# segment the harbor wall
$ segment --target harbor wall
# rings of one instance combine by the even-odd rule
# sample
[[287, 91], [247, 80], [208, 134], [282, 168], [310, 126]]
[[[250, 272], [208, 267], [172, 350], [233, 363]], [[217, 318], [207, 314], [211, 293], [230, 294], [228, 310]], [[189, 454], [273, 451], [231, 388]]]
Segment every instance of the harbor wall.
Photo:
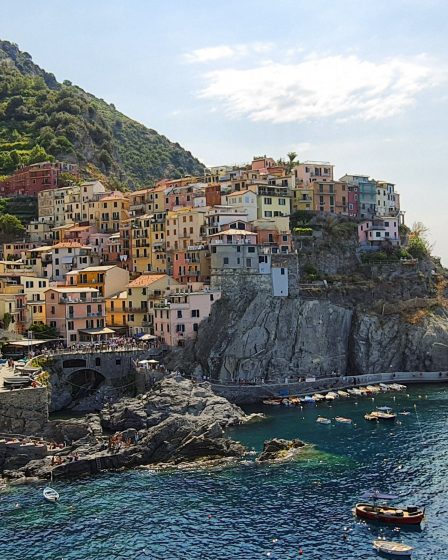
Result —
[[8, 391], [0, 391], [0, 431], [8, 433], [31, 434], [41, 433], [48, 421], [48, 390], [44, 387], [40, 388], [32, 388], [16, 389]]
[[217, 394], [236, 404], [247, 404], [259, 402], [269, 398], [293, 396], [303, 396], [321, 391], [327, 391], [333, 389], [343, 389], [353, 387], [360, 387], [373, 384], [384, 383], [403, 383], [407, 384], [418, 383], [428, 383], [443, 382], [448, 383], [448, 371], [439, 371], [435, 372], [391, 372], [350, 376], [335, 376], [327, 378], [319, 378], [314, 381], [292, 383], [249, 385], [230, 385], [212, 384], [213, 391]]

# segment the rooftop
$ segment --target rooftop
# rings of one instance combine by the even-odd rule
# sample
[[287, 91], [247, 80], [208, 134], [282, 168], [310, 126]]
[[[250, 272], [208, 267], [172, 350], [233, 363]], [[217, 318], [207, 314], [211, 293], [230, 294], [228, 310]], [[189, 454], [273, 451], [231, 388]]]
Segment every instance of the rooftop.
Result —
[[171, 278], [166, 274], [143, 274], [128, 284], [128, 288], [145, 287], [149, 286], [154, 283], [165, 278]]
[[66, 275], [75, 275], [80, 273], [81, 272], [100, 272], [109, 270], [113, 268], [119, 268], [115, 265], [104, 265], [102, 266], [92, 266], [88, 267], [78, 270], [74, 270], [67, 273]]
[[229, 230], [224, 230], [220, 232], [211, 235], [208, 237], [212, 237], [226, 235], [243, 235], [243, 236], [247, 235], [251, 235], [256, 236], [256, 233], [250, 231], [234, 229], [227, 229]]
[[74, 286], [76, 287], [52, 287], [45, 291], [51, 291], [51, 290], [55, 291], [59, 293], [87, 293], [98, 292], [98, 290], [93, 288], [86, 288], [78, 287]]

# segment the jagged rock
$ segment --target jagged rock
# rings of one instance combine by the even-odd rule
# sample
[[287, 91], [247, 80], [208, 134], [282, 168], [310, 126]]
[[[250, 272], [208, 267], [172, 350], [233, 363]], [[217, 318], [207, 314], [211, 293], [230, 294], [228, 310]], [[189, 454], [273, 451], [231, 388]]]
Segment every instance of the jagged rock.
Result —
[[303, 448], [306, 444], [298, 439], [288, 440], [275, 438], [264, 442], [263, 450], [256, 460], [259, 462], [288, 460], [294, 457], [301, 448]]

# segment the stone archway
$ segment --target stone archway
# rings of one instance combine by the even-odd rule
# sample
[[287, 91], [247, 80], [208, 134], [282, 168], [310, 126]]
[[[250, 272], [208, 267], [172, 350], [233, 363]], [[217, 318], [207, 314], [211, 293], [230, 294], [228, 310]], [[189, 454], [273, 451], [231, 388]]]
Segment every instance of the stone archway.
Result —
[[98, 389], [105, 380], [105, 377], [99, 372], [95, 370], [87, 368], [84, 368], [71, 373], [67, 379], [69, 385], [73, 400], [77, 400], [82, 399], [91, 395]]

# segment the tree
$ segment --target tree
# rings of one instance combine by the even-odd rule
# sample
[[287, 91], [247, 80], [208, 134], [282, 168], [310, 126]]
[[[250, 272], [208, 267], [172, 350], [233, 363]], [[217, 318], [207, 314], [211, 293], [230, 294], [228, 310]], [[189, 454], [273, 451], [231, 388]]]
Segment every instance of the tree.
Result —
[[29, 331], [35, 334], [37, 339], [50, 339], [59, 338], [59, 334], [56, 328], [54, 327], [43, 324], [34, 324], [30, 326]]
[[415, 222], [412, 227], [409, 233], [408, 252], [415, 258], [423, 259], [431, 255], [432, 244], [429, 242], [428, 237], [429, 229], [421, 222]]
[[0, 239], [5, 242], [16, 238], [22, 236], [25, 232], [25, 228], [21, 222], [16, 216], [9, 214], [4, 214], [0, 216]]
[[287, 154], [288, 159], [287, 166], [288, 173], [290, 173], [291, 172], [293, 168], [298, 162], [295, 161], [297, 157], [297, 153], [293, 151], [292, 151]]

